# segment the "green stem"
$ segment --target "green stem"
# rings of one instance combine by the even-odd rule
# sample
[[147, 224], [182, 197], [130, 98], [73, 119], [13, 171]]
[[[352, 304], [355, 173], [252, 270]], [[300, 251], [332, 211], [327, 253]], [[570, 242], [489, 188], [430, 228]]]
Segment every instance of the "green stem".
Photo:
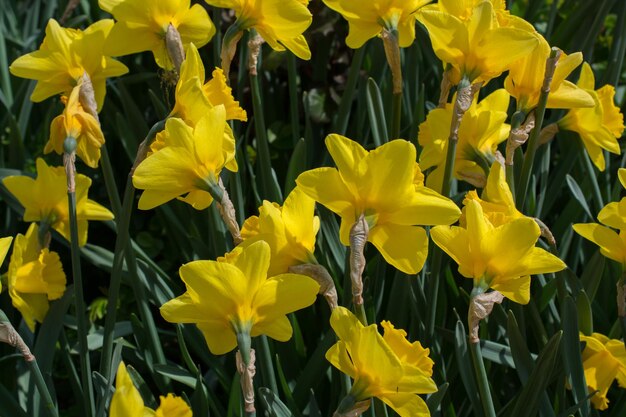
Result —
[[260, 366], [266, 383], [273, 392], [278, 392], [278, 388], [273, 366], [272, 367], [273, 362], [268, 339], [266, 335], [261, 335], [258, 340], [259, 340], [258, 348], [260, 356]]
[[[539, 144], [538, 141], [543, 123], [549, 92], [549, 87], [550, 83], [546, 83], [544, 79], [544, 84], [548, 84], [548, 88], [543, 85], [540, 95], [537, 107], [535, 109], [535, 126], [531, 132], [523, 162], [521, 175], [517, 188], [516, 201], [518, 210], [523, 210], [527, 193], [533, 166], [535, 155]], [[546, 76], [550, 81], [556, 65], [550, 68], [550, 64], [546, 64]], [[558, 50], [553, 48], [547, 63], [555, 61], [558, 53]]]
[[75, 192], [71, 191], [68, 195], [70, 226], [70, 235], [72, 270], [74, 282], [74, 291], [76, 306], [76, 314], [78, 333], [78, 344], [81, 366], [81, 381], [86, 394], [83, 399], [85, 402], [85, 409], [88, 416], [93, 416], [95, 409], [94, 395], [91, 374], [91, 365], [87, 341], [87, 337], [88, 327], [86, 317], [86, 307], [84, 297], [84, 293], [81, 268], [80, 254], [76, 208], [76, 197]]
[[402, 92], [393, 95], [392, 110], [392, 117], [391, 134], [390, 139], [396, 139], [400, 138], [401, 123], [402, 107]]
[[367, 326], [368, 324], [367, 318], [365, 310], [364, 305], [363, 303], [359, 303], [354, 305], [355, 314], [363, 326]]
[[[505, 166], [506, 180], [512, 195], [515, 199], [515, 179], [514, 166], [513, 162], [515, 156], [508, 153], [514, 153], [519, 146], [509, 146], [509, 143], [507, 143], [506, 154], [506, 161]], [[524, 120], [526, 115], [523, 111], [516, 111], [512, 117], [511, 121], [510, 132], [509, 136], [508, 141], [512, 141], [513, 132], [521, 126]]]
[[439, 288], [440, 281], [443, 277], [443, 273], [442, 269], [443, 265], [443, 251], [437, 246], [432, 244], [433, 252], [432, 261], [430, 271], [430, 275], [428, 283], [428, 292], [429, 308], [427, 311], [427, 328], [425, 341], [427, 345], [432, 346], [432, 342], [434, 334]]
[[288, 53], [287, 61], [288, 69], [288, 83], [289, 91], [290, 113], [290, 122], [292, 133], [292, 139], [294, 146], [300, 138], [299, 125], [300, 127], [299, 119], [298, 96], [297, 77], [296, 58], [294, 54]]
[[58, 412], [45, 382], [43, 376], [35, 358], [31, 361], [28, 361], [27, 364], [34, 378], [35, 384], [44, 402], [45, 407], [49, 414], [53, 417], [58, 417]]
[[[264, 194], [260, 196], [274, 202], [282, 201], [282, 197], [280, 189], [273, 179], [270, 154], [262, 100], [259, 82], [257, 74], [250, 71], [250, 81], [253, 105], [254, 121], [257, 143], [258, 158], [257, 165], [259, 168], [259, 175], [261, 183], [261, 189]], [[251, 34], [251, 40], [255, 35]]]
[[121, 212], [122, 208], [122, 204], [119, 197], [119, 194], [113, 173], [113, 170], [106, 145], [101, 146], [101, 166], [106, 189], [108, 194], [114, 216], [117, 219]]
[[100, 372], [108, 382], [111, 376], [111, 362], [113, 350], [114, 331], [120, 290], [120, 286], [124, 261], [124, 252], [129, 240], [129, 227], [134, 199], [134, 189], [131, 176], [129, 175], [126, 186], [123, 199], [123, 203], [120, 214], [117, 218], [117, 235], [115, 244], [114, 257], [112, 265], [111, 278], [108, 291], [108, 299], [103, 338], [103, 345], [100, 363]]
[[486, 372], [481, 352], [480, 343], [471, 343], [471, 340], [468, 344], [472, 359], [472, 361], [478, 385], [481, 401], [486, 417], [496, 417], [496, 415], [490, 391]]
[[363, 60], [365, 53], [366, 47], [365, 45], [355, 51], [348, 74], [348, 77], [345, 89], [340, 102], [338, 113], [334, 126], [334, 132], [344, 136], [347, 129], [351, 107], [354, 99], [354, 94], [358, 80]]

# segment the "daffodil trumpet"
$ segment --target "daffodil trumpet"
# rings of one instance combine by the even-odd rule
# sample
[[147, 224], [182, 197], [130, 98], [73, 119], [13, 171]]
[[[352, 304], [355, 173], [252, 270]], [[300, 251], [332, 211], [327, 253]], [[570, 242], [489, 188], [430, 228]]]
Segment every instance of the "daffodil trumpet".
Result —
[[535, 125], [530, 134], [522, 168], [521, 176], [516, 188], [516, 203], [518, 208], [522, 209], [524, 205], [535, 155], [537, 149], [539, 144], [538, 141], [543, 123], [550, 88], [553, 78], [561, 53], [559, 49], [553, 47], [549, 56], [546, 61], [543, 85], [542, 86], [538, 104], [534, 111], [535, 117]]

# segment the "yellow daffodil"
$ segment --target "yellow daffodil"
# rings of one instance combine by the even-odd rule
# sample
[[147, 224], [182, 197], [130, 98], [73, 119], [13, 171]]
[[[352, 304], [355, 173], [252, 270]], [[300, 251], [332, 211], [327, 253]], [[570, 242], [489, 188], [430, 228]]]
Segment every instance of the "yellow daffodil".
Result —
[[[49, 167], [42, 158], [38, 158], [36, 162], [37, 170], [37, 179], [26, 176], [9, 176], [4, 179], [3, 183], [10, 193], [14, 195], [25, 209], [23, 219], [28, 222], [39, 222], [41, 226], [52, 227], [62, 235], [65, 239], [70, 240], [69, 212], [67, 193], [67, 181], [64, 167]], [[88, 190], [91, 184], [91, 179], [81, 174], [76, 174], [76, 207], [78, 226], [79, 245], [82, 246], [87, 242], [88, 220], [98, 220], [105, 221], [113, 219], [113, 215], [109, 210], [97, 203], [87, 198]]]
[[128, 68], [116, 60], [104, 55], [103, 50], [104, 43], [114, 23], [111, 19], [101, 20], [93, 24], [83, 31], [76, 29], [63, 28], [53, 19], [49, 19], [46, 29], [46, 35], [40, 49], [18, 58], [11, 64], [10, 69], [11, 73], [19, 77], [37, 80], [37, 84], [31, 96], [31, 101], [38, 102], [57, 94], [64, 94], [68, 97], [85, 72], [90, 78], [93, 86], [98, 112], [102, 107], [106, 91], [106, 78], [122, 75], [128, 72]]
[[[489, 172], [486, 185], [480, 198], [475, 190], [469, 191], [466, 195], [463, 203], [466, 207], [471, 200], [477, 201], [482, 207], [484, 215], [494, 227], [499, 226], [524, 216], [521, 212], [517, 210], [514, 199], [506, 180], [504, 168], [497, 160], [493, 164]], [[465, 207], [460, 220], [461, 227], [466, 227], [465, 218]]]
[[302, 192], [297, 186], [286, 198], [282, 207], [275, 203], [264, 201], [259, 210], [259, 216], [251, 216], [243, 224], [241, 234], [244, 241], [240, 246], [245, 246], [260, 240], [264, 240], [269, 244], [271, 251], [271, 257], [268, 277], [288, 272], [289, 266], [305, 263], [316, 263], [314, 255], [316, 235], [320, 226], [319, 218], [314, 215], [315, 201]]
[[[0, 238], [0, 266], [4, 262], [4, 258], [5, 259], [11, 244], [13, 240], [13, 237], [3, 237], [5, 238]], [[2, 292], [2, 283], [0, 280], [0, 292]]]
[[188, 404], [180, 397], [169, 394], [165, 397], [160, 395], [160, 406], [154, 411], [149, 408], [144, 406], [144, 402], [139, 392], [132, 381], [124, 363], [120, 362], [117, 372], [116, 381], [116, 389], [111, 400], [109, 413], [109, 417], [145, 417], [149, 416], [160, 417], [192, 417], [192, 411]]
[[336, 307], [331, 316], [331, 325], [339, 340], [326, 353], [327, 360], [334, 366], [355, 380], [347, 399], [341, 403], [350, 405], [376, 396], [402, 417], [419, 417], [430, 416], [426, 403], [417, 395], [435, 392], [437, 388], [432, 378], [433, 361], [428, 357], [429, 350], [423, 348], [419, 342], [408, 343], [404, 330], [395, 329], [391, 323], [383, 322], [384, 336], [380, 335], [375, 324], [364, 327], [352, 313], [343, 307]]
[[[463, 180], [477, 187], [484, 187], [489, 170], [489, 166], [493, 163], [498, 144], [506, 140], [511, 126], [505, 123], [510, 96], [504, 89], [499, 89], [488, 96], [478, 103], [476, 96], [469, 109], [464, 115], [459, 128], [457, 149], [454, 166], [454, 174], [457, 179]], [[437, 108], [432, 110], [420, 127], [418, 140], [423, 149], [419, 159], [421, 168], [425, 170], [431, 167], [435, 167], [426, 178], [426, 186], [438, 191], [442, 189], [446, 157], [454, 105], [449, 103], [443, 108]]]
[[516, 219], [496, 227], [484, 216], [482, 207], [477, 201], [469, 200], [466, 207], [466, 218], [467, 228], [442, 226], [435, 227], [431, 231], [432, 240], [451, 257], [459, 266], [459, 271], [464, 277], [473, 279], [475, 288], [483, 291], [492, 288], [511, 300], [521, 304], [527, 304], [530, 299], [530, 275], [555, 272], [567, 267], [560, 259], [544, 250], [534, 246], [540, 235], [540, 228], [534, 220], [526, 217]]
[[67, 137], [72, 137], [76, 139], [77, 143], [76, 154], [89, 166], [97, 169], [101, 153], [100, 150], [105, 141], [99, 122], [90, 113], [85, 111], [79, 101], [80, 85], [73, 88], [69, 97], [62, 97], [65, 107], [62, 114], [53, 119], [50, 129], [50, 137], [44, 149], [44, 153], [49, 153], [53, 151], [59, 154], [64, 154], [64, 142]]
[[224, 354], [234, 349], [237, 345], [237, 334], [246, 332], [253, 337], [263, 334], [279, 341], [286, 341], [291, 338], [292, 328], [286, 314], [307, 307], [315, 301], [319, 286], [313, 279], [297, 274], [283, 274], [268, 278], [267, 273], [269, 267], [271, 249], [265, 241], [258, 241], [244, 248], [226, 262], [208, 261], [194, 261], [180, 267], [179, 273], [188, 291], [179, 297], [168, 302], [161, 307], [161, 314], [168, 322], [183, 323], [196, 323], [204, 335], [210, 351], [214, 354]]
[[359, 48], [368, 40], [380, 34], [382, 30], [397, 31], [398, 35], [398, 42], [400, 47], [409, 47], [415, 39], [415, 18], [417, 11], [433, 0], [375, 0], [364, 2], [356, 2], [352, 0], [324, 0], [325, 5], [341, 14], [349, 23], [349, 32], [346, 43], [349, 47], [355, 49]]
[[414, 274], [421, 270], [427, 255], [428, 239], [424, 229], [415, 225], [451, 224], [459, 218], [460, 210], [452, 201], [414, 181], [420, 178], [416, 171], [416, 151], [414, 145], [404, 140], [395, 140], [385, 144], [370, 152], [354, 141], [334, 133], [326, 138], [326, 145], [338, 168], [319, 168], [302, 173], [296, 181], [304, 193], [341, 216], [340, 240], [345, 245], [349, 245], [350, 229], [363, 214], [369, 226], [368, 241], [374, 244], [388, 262], [405, 273]]
[[[626, 229], [620, 229], [619, 233], [608, 227], [595, 223], [588, 223], [584, 224], [580, 223], [572, 226], [575, 232], [599, 246], [601, 255], [620, 263], [626, 269]], [[620, 204], [622, 208], [626, 205], [624, 198]]]
[[158, 66], [167, 70], [175, 68], [167, 52], [165, 36], [170, 24], [179, 32], [183, 45], [187, 46], [191, 42], [201, 47], [208, 43], [215, 33], [216, 29], [204, 8], [198, 4], [190, 5], [190, 0], [163, 0], [147, 2], [143, 0], [98, 0], [100, 8], [112, 14], [117, 21], [113, 27], [105, 44], [105, 51], [108, 55], [117, 56], [127, 55], [145, 51], [151, 51]]
[[227, 81], [222, 69], [216, 68], [212, 74], [212, 79], [205, 83], [205, 69], [196, 46], [192, 42], [187, 49], [186, 58], [181, 67], [181, 74], [176, 86], [175, 93], [176, 103], [169, 116], [182, 118], [187, 123], [192, 126], [206, 113], [206, 108], [224, 105], [226, 112], [226, 120], [236, 120], [247, 121], [247, 115], [232, 95], [232, 89], [228, 86]]
[[59, 299], [65, 291], [66, 279], [59, 257], [56, 253], [40, 247], [38, 236], [39, 227], [33, 222], [25, 235], [18, 234], [15, 239], [15, 245], [10, 259], [8, 275], [8, 290], [14, 307], [19, 310], [31, 331], [35, 330], [35, 322], [42, 323], [49, 309], [49, 300]]
[[237, 18], [234, 26], [237, 32], [245, 30], [255, 29], [258, 33], [274, 50], [281, 51], [288, 49], [298, 57], [305, 60], [309, 60], [311, 56], [309, 48], [303, 33], [310, 25], [312, 21], [312, 16], [305, 2], [301, 0], [204, 0], [209, 4], [216, 7], [233, 9]]
[[626, 349], [622, 340], [612, 339], [598, 333], [594, 333], [590, 336], [586, 336], [580, 333], [580, 341], [586, 343], [585, 347], [582, 353], [583, 365], [586, 381], [590, 393], [598, 390], [591, 398], [592, 403], [597, 410], [607, 410], [609, 401], [606, 396], [610, 387], [616, 378], [621, 388], [626, 388]]
[[510, 14], [506, 8], [506, 4], [505, 0], [439, 0], [438, 3], [428, 6], [425, 10], [438, 10], [454, 16], [463, 21], [467, 21], [471, 19], [474, 12], [474, 8], [484, 1], [489, 1], [492, 5], [498, 21], [499, 25], [505, 27], [518, 27], [531, 32], [536, 32], [531, 24], [516, 16]]
[[171, 118], [167, 120], [164, 131], [160, 132], [156, 139], [163, 142], [165, 146], [142, 161], [134, 172], [133, 183], [136, 188], [145, 190], [139, 201], [139, 209], [148, 210], [177, 198], [188, 203], [198, 210], [206, 209], [214, 201], [211, 193], [218, 185], [220, 172], [235, 156], [235, 143], [225, 140], [225, 108], [221, 105], [208, 110], [207, 114], [192, 128], [181, 119]]
[[453, 67], [455, 76], [451, 78], [457, 83], [460, 78], [466, 77], [470, 82], [479, 81], [487, 82], [510, 68], [512, 63], [532, 52], [539, 42], [535, 33], [520, 27], [501, 27], [498, 22], [497, 15], [491, 2], [485, 1], [477, 3], [460, 2], [458, 6], [452, 6], [452, 1], [438, 2], [434, 7], [424, 8], [417, 15], [417, 19], [427, 28], [436, 56], [445, 63]]
[[573, 131], [578, 133], [593, 162], [600, 171], [605, 171], [604, 149], [615, 154], [620, 154], [620, 147], [617, 139], [621, 137], [624, 131], [624, 118], [619, 108], [614, 103], [615, 88], [608, 84], [595, 91], [595, 79], [592, 68], [585, 62], [577, 86], [591, 96], [595, 102], [593, 107], [571, 109], [562, 119], [557, 122], [559, 129]]
[[[546, 61], [549, 57], [551, 52], [550, 46], [543, 37], [537, 34], [539, 41], [538, 47], [532, 52], [516, 62], [511, 66], [509, 74], [505, 80], [505, 87], [510, 94], [516, 98], [518, 109], [527, 112], [533, 109], [537, 106], [543, 83]], [[561, 108], [566, 109], [584, 107], [592, 107], [594, 103], [590, 94], [566, 79], [582, 62], [582, 53], [578, 52], [568, 55], [562, 52], [557, 64], [550, 86], [550, 90], [547, 101], [547, 108]]]

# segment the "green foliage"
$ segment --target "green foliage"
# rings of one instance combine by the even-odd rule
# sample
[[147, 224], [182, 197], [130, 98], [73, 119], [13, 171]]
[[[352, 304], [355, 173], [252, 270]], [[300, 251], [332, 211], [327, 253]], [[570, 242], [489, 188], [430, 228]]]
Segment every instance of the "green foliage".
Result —
[[[243, 407], [234, 353], [213, 356], [196, 326], [168, 324], [160, 317], [159, 306], [184, 292], [177, 270], [182, 264], [199, 259], [216, 259], [232, 248], [232, 241], [214, 206], [201, 213], [177, 200], [151, 211], [138, 211], [132, 190], [121, 196], [138, 147], [153, 125], [169, 113], [174, 98], [171, 87], [148, 52], [121, 59], [131, 70], [126, 76], [108, 82], [106, 103], [100, 116], [114, 177], [106, 181], [104, 172], [78, 164], [78, 170], [94, 179], [89, 196], [115, 211], [117, 221], [90, 224], [90, 243], [81, 250], [82, 273], [89, 314], [88, 354], [91, 359], [97, 406], [101, 412], [113, 392], [109, 376], [122, 358], [148, 406], [155, 407], [159, 396], [171, 391], [187, 399], [197, 416], [239, 416]], [[621, 333], [614, 300], [621, 267], [600, 255], [596, 247], [572, 232], [571, 223], [592, 222], [603, 204], [620, 199], [617, 168], [626, 166], [626, 154], [607, 157], [607, 170], [596, 175], [576, 135], [563, 134], [558, 140], [539, 148], [532, 168], [525, 212], [541, 219], [551, 229], [568, 270], [533, 278], [531, 303], [523, 307], [506, 300], [481, 327], [482, 353], [497, 414], [509, 416], [620, 416], [626, 414], [626, 392], [615, 384], [609, 392], [610, 408], [602, 413], [591, 409], [583, 370], [578, 332], [596, 331], [619, 338]], [[306, 34], [314, 56], [308, 63], [264, 46], [259, 78], [248, 79], [246, 36], [242, 41], [231, 72], [233, 91], [249, 115], [249, 123], [233, 122], [240, 171], [223, 175], [240, 222], [256, 212], [264, 199], [280, 203], [294, 186], [297, 175], [308, 169], [332, 164], [322, 142], [328, 133], [343, 133], [370, 149], [388, 141], [392, 116], [391, 77], [380, 38], [372, 40], [355, 52], [344, 45], [346, 22], [318, 1], [312, 1], [313, 24]], [[417, 277], [398, 273], [368, 246], [364, 297], [370, 323], [387, 319], [430, 348], [438, 391], [426, 399], [433, 416], [484, 416], [464, 326], [471, 284], [457, 273], [455, 264], [443, 255], [438, 269], [431, 255], [425, 268]], [[336, 339], [328, 324], [330, 311], [322, 298], [313, 307], [290, 316], [295, 336], [285, 344], [262, 338], [257, 339], [257, 411], [276, 417], [331, 416], [346, 392], [347, 381], [323, 356]], [[33, 172], [35, 158], [42, 156], [52, 118], [62, 111], [58, 97], [34, 105], [29, 99], [35, 82], [10, 76], [8, 66], [14, 59], [39, 47], [48, 18], [62, 18], [68, 0], [0, 0], [0, 177]], [[596, 72], [596, 80], [616, 85], [618, 105], [625, 111], [626, 2], [619, 0], [508, 0], [511, 11], [531, 21], [549, 42], [568, 52], [582, 51]], [[30, 346], [61, 416], [81, 416], [85, 386], [81, 385], [76, 317], [70, 287], [63, 298], [53, 302], [44, 323], [31, 335], [5, 290], [0, 296], [0, 307]], [[432, 51], [426, 30], [418, 24], [416, 43], [402, 51], [405, 77], [400, 136], [417, 144], [418, 127], [430, 109], [436, 107], [443, 68]], [[47, 416], [31, 372], [11, 346], [0, 344], [0, 416]], [[341, 304], [346, 305], [351, 295], [346, 247], [339, 242], [339, 224], [334, 214], [318, 205], [321, 227], [317, 240], [316, 256], [334, 278]], [[26, 231], [19, 204], [1, 188], [2, 237]], [[81, 0], [65, 25], [78, 27], [105, 17], [95, 1]], [[218, 37], [200, 51], [207, 70], [218, 64]], [[70, 283], [70, 247], [56, 234], [51, 247], [60, 253]], [[221, 34], [233, 16], [207, 6], [215, 23], [221, 18]], [[459, 203], [471, 186], [453, 182], [452, 199]], [[99, 363], [106, 338], [111, 336], [111, 363]], [[110, 282], [120, 283], [118, 303], [109, 305]], [[563, 112], [548, 109], [544, 126], [559, 119]], [[498, 78], [485, 87], [484, 95], [502, 85]], [[115, 309], [117, 320], [105, 328], [106, 317]], [[62, 158], [51, 153], [45, 159], [59, 166]], [[130, 244], [125, 246], [116, 231], [130, 235]], [[125, 207], [133, 207], [132, 217], [124, 219]]]

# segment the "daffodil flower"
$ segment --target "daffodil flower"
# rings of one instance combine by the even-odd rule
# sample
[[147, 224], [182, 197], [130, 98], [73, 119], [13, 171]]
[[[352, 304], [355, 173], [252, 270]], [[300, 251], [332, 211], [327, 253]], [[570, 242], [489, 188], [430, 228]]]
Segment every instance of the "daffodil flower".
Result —
[[127, 55], [145, 51], [151, 51], [158, 66], [167, 70], [174, 69], [173, 63], [168, 54], [165, 37], [170, 24], [179, 32], [184, 47], [192, 42], [200, 48], [208, 43], [215, 33], [216, 29], [204, 8], [198, 4], [190, 5], [190, 0], [163, 0], [147, 2], [143, 0], [99, 0], [100, 8], [112, 14], [117, 21], [113, 27], [105, 44], [105, 51], [108, 55], [117, 56]]
[[92, 82], [98, 112], [102, 107], [106, 91], [106, 78], [122, 75], [128, 72], [128, 68], [119, 62], [105, 55], [103, 51], [104, 43], [112, 28], [114, 23], [111, 19], [100, 20], [82, 31], [78, 29], [62, 28], [54, 19], [50, 19], [45, 30], [46, 35], [39, 50], [30, 53], [16, 59], [10, 66], [11, 73], [16, 76], [38, 81], [31, 97], [31, 101], [38, 102], [57, 94], [70, 95], [72, 90], [86, 72]]
[[408, 343], [405, 331], [396, 328], [390, 323], [383, 320], [384, 336], [380, 335], [375, 324], [364, 327], [351, 312], [343, 307], [336, 307], [331, 316], [331, 325], [338, 338], [338, 342], [327, 351], [326, 358], [331, 364], [354, 380], [351, 390], [340, 407], [346, 407], [373, 397], [380, 399], [402, 417], [425, 417], [430, 415], [427, 405], [417, 394], [424, 394], [436, 392], [437, 388], [432, 378], [433, 361], [428, 357], [430, 349], [424, 349], [419, 342]]
[[228, 86], [227, 81], [222, 69], [217, 68], [213, 71], [211, 79], [205, 83], [205, 69], [196, 46], [192, 42], [187, 49], [186, 58], [181, 67], [181, 73], [175, 89], [175, 104], [169, 117], [179, 117], [192, 126], [206, 113], [206, 108], [224, 105], [226, 112], [226, 120], [236, 120], [247, 121], [247, 115], [232, 95], [232, 89]]
[[148, 210], [177, 198], [191, 205], [198, 210], [203, 210], [211, 204], [218, 185], [220, 172], [235, 156], [235, 141], [225, 140], [225, 107], [220, 105], [211, 109], [193, 128], [189, 126], [181, 119], [171, 118], [167, 120], [164, 131], [158, 134], [157, 141], [162, 141], [165, 146], [142, 161], [133, 173], [133, 183], [136, 188], [145, 190], [139, 200], [139, 209]]
[[[434, 51], [439, 59], [453, 67], [457, 76], [456, 83], [462, 78], [467, 78], [471, 83], [480, 81], [487, 82], [510, 68], [513, 63], [533, 51], [539, 42], [535, 33], [518, 27], [501, 27], [499, 23], [491, 1], [484, 1], [477, 4], [472, 4], [471, 13], [452, 10], [449, 2], [438, 3], [439, 8], [422, 8], [417, 15], [417, 19], [427, 28]], [[462, 13], [466, 13], [467, 17], [462, 19]], [[451, 9], [454, 14], [449, 13]]]
[[72, 89], [69, 97], [62, 97], [65, 107], [62, 114], [53, 119], [50, 129], [50, 137], [44, 149], [44, 153], [49, 153], [53, 151], [59, 154], [64, 154], [64, 142], [67, 137], [73, 137], [77, 142], [76, 154], [89, 166], [97, 169], [101, 154], [100, 149], [105, 140], [98, 121], [89, 112], [85, 111], [79, 101], [80, 84]]
[[109, 413], [109, 417], [145, 417], [149, 416], [160, 417], [192, 417], [192, 411], [188, 404], [180, 397], [169, 394], [166, 396], [160, 396], [160, 404], [156, 411], [144, 406], [144, 402], [138, 390], [134, 385], [123, 361], [119, 363], [116, 379], [116, 388], [111, 400]]
[[616, 378], [621, 388], [626, 388], [626, 350], [623, 340], [611, 339], [599, 333], [593, 333], [590, 337], [580, 333], [580, 341], [586, 343], [582, 356], [585, 379], [590, 393], [597, 391], [590, 399], [595, 409], [602, 410], [607, 409], [609, 401], [607, 397], [608, 390]]
[[595, 91], [595, 79], [592, 68], [584, 62], [577, 86], [593, 98], [594, 107], [573, 108], [561, 119], [557, 123], [559, 129], [573, 131], [579, 134], [585, 148], [590, 156], [592, 161], [600, 171], [604, 171], [605, 165], [603, 149], [615, 154], [621, 154], [620, 146], [618, 142], [624, 131], [624, 118], [619, 108], [614, 103], [615, 90], [613, 86], [606, 85]]
[[375, 245], [386, 261], [405, 273], [414, 274], [421, 270], [427, 255], [428, 240], [425, 230], [417, 225], [451, 224], [459, 218], [460, 210], [453, 202], [430, 189], [413, 181], [421, 176], [416, 174], [416, 151], [414, 145], [404, 140], [394, 140], [368, 152], [359, 144], [345, 137], [334, 134], [326, 137], [326, 145], [337, 166], [314, 169], [301, 174], [295, 181], [304, 193], [341, 216], [340, 239], [344, 245], [350, 245], [350, 229], [360, 217], [364, 216], [369, 228], [368, 241]]
[[[506, 89], [517, 100], [517, 108], [527, 113], [537, 106], [543, 85], [546, 62], [551, 52], [550, 46], [544, 38], [537, 34], [538, 44], [537, 48], [517, 61], [511, 67], [504, 84]], [[547, 100], [546, 108], [566, 108], [593, 107], [594, 101], [590, 94], [566, 79], [582, 62], [582, 53], [577, 52], [569, 55], [561, 53], [553, 75]]]
[[416, 13], [425, 5], [433, 0], [373, 0], [365, 2], [356, 2], [352, 0], [324, 0], [325, 4], [333, 10], [341, 14], [349, 23], [349, 32], [346, 43], [349, 47], [355, 49], [359, 48], [368, 40], [381, 34], [383, 30], [397, 32], [399, 46], [405, 48], [411, 45], [415, 39], [415, 23]]
[[252, 337], [264, 334], [278, 341], [286, 341], [291, 338], [292, 328], [286, 314], [307, 307], [315, 301], [319, 286], [312, 278], [296, 274], [283, 274], [268, 278], [267, 273], [270, 263], [270, 247], [265, 241], [258, 241], [242, 249], [237, 255], [224, 262], [212, 261], [194, 261], [180, 267], [179, 273], [188, 290], [183, 295], [164, 304], [161, 308], [161, 314], [167, 321], [177, 323], [196, 323], [204, 335], [210, 351], [214, 354], [224, 354], [236, 348], [238, 334], [245, 333]]
[[15, 239], [14, 248], [10, 260], [8, 274], [8, 291], [14, 307], [19, 310], [23, 317], [25, 322], [31, 331], [35, 331], [35, 322], [42, 323], [49, 309], [49, 301], [60, 298], [65, 291], [66, 279], [58, 254], [40, 246], [38, 235], [40, 228], [33, 222], [25, 235], [18, 234]]
[[[457, 149], [454, 164], [454, 176], [458, 179], [463, 180], [477, 187], [484, 187], [490, 166], [494, 162], [497, 145], [506, 140], [509, 134], [510, 127], [506, 122], [510, 95], [503, 89], [498, 89], [478, 103], [477, 94], [472, 104], [462, 118], [459, 129]], [[421, 168], [425, 170], [434, 167], [426, 179], [426, 186], [437, 191], [442, 191], [447, 150], [449, 143], [450, 127], [453, 116], [454, 104], [449, 103], [443, 108], [437, 108], [432, 110], [420, 127], [418, 140], [423, 149], [419, 159]]]
[[216, 7], [233, 9], [237, 18], [232, 30], [239, 32], [246, 30], [255, 29], [259, 34], [274, 50], [279, 51], [289, 50], [301, 59], [309, 60], [311, 56], [310, 50], [303, 33], [310, 25], [312, 21], [312, 16], [304, 1], [298, 0], [204, 0], [209, 4]]
[[[480, 198], [475, 190], [468, 191], [463, 202], [466, 207], [471, 200], [477, 201], [483, 209], [483, 213], [490, 223], [495, 227], [508, 223], [516, 219], [524, 217], [524, 215], [516, 208], [514, 199], [506, 180], [504, 169], [500, 163], [496, 161], [492, 165], [488, 175], [486, 185], [482, 192]], [[466, 227], [465, 218], [465, 208], [463, 211], [460, 221], [461, 227]]]
[[[37, 179], [26, 176], [11, 176], [4, 178], [3, 183], [7, 189], [20, 203], [25, 208], [23, 220], [27, 222], [39, 222], [40, 227], [52, 227], [62, 235], [65, 239], [70, 240], [70, 231], [69, 212], [67, 196], [67, 181], [64, 167], [49, 167], [42, 158], [38, 158], [36, 162], [37, 172]], [[78, 227], [79, 246], [85, 245], [87, 241], [88, 225], [88, 220], [96, 220], [105, 221], [114, 219], [113, 214], [107, 209], [94, 201], [87, 199], [88, 190], [91, 184], [91, 179], [81, 174], [76, 174], [76, 211]]]
[[530, 299], [530, 275], [556, 272], [566, 268], [565, 263], [555, 256], [535, 245], [540, 235], [540, 228], [534, 220], [526, 217], [516, 219], [496, 227], [484, 216], [482, 207], [477, 201], [469, 200], [466, 206], [466, 228], [455, 226], [436, 226], [431, 231], [432, 240], [451, 257], [459, 266], [459, 274], [474, 280], [474, 288], [480, 293], [492, 288], [513, 301], [522, 304], [527, 304]]
[[314, 215], [315, 201], [306, 195], [300, 188], [296, 186], [286, 198], [282, 207], [275, 203], [264, 201], [259, 210], [259, 216], [250, 216], [243, 224], [241, 234], [244, 241], [239, 245], [244, 247], [260, 240], [264, 240], [269, 244], [271, 251], [271, 257], [268, 275], [272, 276], [287, 272], [290, 266], [306, 263], [316, 263], [314, 255], [316, 236], [320, 226], [319, 218]]

